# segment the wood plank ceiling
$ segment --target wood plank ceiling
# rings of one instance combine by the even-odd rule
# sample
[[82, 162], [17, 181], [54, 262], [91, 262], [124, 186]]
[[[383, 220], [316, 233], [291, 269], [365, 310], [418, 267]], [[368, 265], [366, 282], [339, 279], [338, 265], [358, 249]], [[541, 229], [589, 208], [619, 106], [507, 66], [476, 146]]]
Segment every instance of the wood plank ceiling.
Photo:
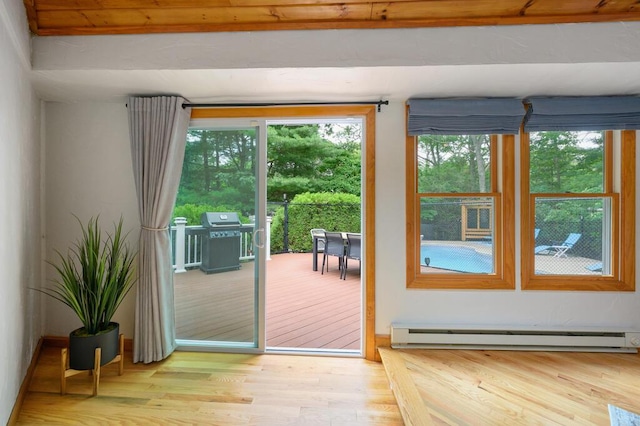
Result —
[[402, 1], [324, 0], [57, 0], [24, 0], [31, 29], [36, 35], [80, 35], [239, 31], [278, 30], [384, 28], [437, 27], [484, 25], [509, 25], [622, 21], [640, 21], [640, 0], [408, 0]]

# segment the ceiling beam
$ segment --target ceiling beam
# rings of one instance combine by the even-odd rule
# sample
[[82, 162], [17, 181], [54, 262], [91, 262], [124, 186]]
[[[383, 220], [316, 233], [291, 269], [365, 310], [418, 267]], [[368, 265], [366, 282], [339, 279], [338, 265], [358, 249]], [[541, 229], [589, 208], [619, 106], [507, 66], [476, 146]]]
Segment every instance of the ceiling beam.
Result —
[[24, 0], [31, 29], [36, 35], [84, 35], [242, 31], [330, 29], [360, 29], [474, 26], [635, 21], [640, 20], [640, 6], [637, 0], [574, 0], [568, 1], [546, 0], [431, 0], [379, 1], [343, 0], [339, 2], [328, 0], [145, 0]]

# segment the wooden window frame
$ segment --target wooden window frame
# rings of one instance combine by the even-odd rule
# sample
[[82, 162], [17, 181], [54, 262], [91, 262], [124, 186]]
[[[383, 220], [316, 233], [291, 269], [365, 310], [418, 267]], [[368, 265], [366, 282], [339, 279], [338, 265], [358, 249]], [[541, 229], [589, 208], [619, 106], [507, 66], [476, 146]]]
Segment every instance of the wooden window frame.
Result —
[[483, 194], [494, 199], [494, 221], [495, 227], [493, 236], [494, 248], [495, 272], [491, 274], [460, 274], [438, 273], [421, 274], [420, 269], [420, 198], [426, 196], [462, 197], [474, 196], [478, 194], [435, 194], [418, 192], [417, 158], [418, 136], [406, 136], [406, 238], [407, 266], [406, 287], [412, 289], [515, 289], [515, 186], [514, 182], [515, 172], [515, 135], [504, 135], [500, 136], [491, 135], [491, 192]]
[[[533, 196], [530, 192], [529, 176], [530, 172], [530, 138], [528, 133], [521, 133], [521, 166], [521, 202], [522, 226], [521, 235], [522, 269], [521, 282], [522, 290], [593, 291], [635, 291], [635, 193], [636, 131], [620, 131], [619, 175], [619, 187], [615, 188], [614, 181], [617, 173], [614, 167], [614, 132], [608, 130], [605, 134], [604, 165], [604, 193], [595, 195], [610, 197], [614, 200], [612, 208], [612, 237], [611, 248], [612, 270], [610, 276], [570, 275], [534, 275], [534, 253], [535, 241], [534, 232], [535, 224]], [[595, 194], [548, 194], [552, 196], [565, 196], [569, 198]]]

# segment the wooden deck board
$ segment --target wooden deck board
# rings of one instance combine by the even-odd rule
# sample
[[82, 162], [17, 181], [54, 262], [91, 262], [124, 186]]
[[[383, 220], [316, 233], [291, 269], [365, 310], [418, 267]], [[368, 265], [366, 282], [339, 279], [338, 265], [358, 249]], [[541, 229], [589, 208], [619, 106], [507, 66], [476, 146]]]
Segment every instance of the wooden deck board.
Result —
[[[341, 280], [336, 259], [330, 259], [330, 270], [323, 273], [312, 270], [312, 255], [308, 253], [275, 254], [267, 263], [266, 314], [267, 346], [271, 347], [337, 350], [361, 350], [361, 309], [362, 295], [357, 263], [350, 265], [346, 280]], [[254, 262], [242, 263], [240, 270], [211, 274], [206, 274], [198, 269], [174, 275], [177, 338], [189, 340], [252, 341], [254, 325], [253, 313], [254, 299], [253, 277]]]

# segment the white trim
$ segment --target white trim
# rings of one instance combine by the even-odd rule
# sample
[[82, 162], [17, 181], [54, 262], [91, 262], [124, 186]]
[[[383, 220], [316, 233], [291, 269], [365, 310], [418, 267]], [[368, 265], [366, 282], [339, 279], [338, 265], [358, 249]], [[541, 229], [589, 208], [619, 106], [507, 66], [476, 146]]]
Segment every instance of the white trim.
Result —
[[568, 328], [521, 326], [443, 325], [399, 324], [392, 324], [391, 331], [391, 345], [395, 348], [449, 348], [472, 349], [527, 350], [593, 351], [598, 352], [626, 352], [635, 353], [640, 345], [640, 332], [617, 329], [582, 327]]

